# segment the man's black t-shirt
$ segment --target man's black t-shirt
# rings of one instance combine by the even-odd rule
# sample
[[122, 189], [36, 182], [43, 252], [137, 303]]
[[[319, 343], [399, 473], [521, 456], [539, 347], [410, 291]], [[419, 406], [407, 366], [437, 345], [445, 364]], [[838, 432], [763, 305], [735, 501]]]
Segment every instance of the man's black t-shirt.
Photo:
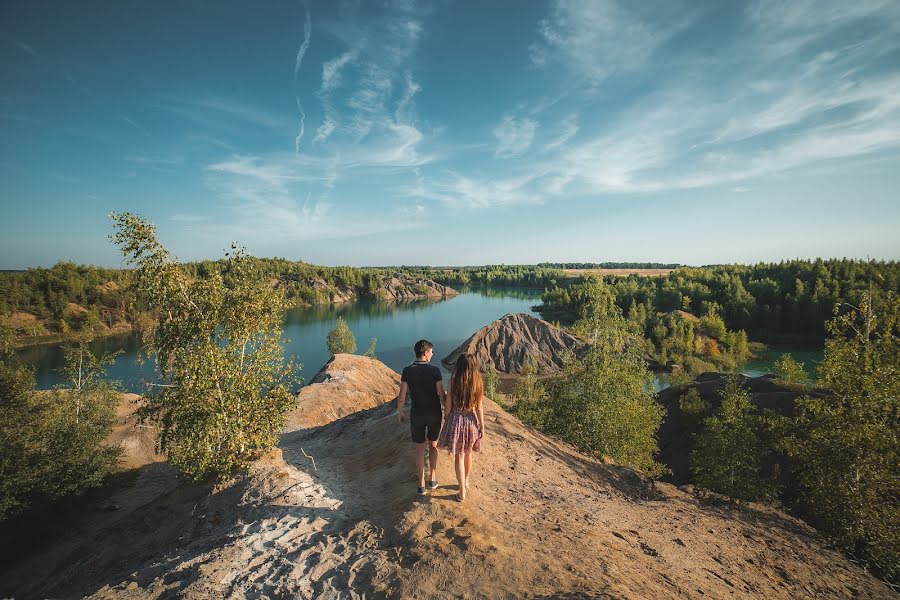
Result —
[[438, 396], [436, 382], [442, 381], [442, 374], [438, 368], [426, 362], [417, 361], [404, 368], [401, 375], [401, 381], [407, 383], [411, 397], [410, 415], [433, 416], [441, 416], [441, 403]]

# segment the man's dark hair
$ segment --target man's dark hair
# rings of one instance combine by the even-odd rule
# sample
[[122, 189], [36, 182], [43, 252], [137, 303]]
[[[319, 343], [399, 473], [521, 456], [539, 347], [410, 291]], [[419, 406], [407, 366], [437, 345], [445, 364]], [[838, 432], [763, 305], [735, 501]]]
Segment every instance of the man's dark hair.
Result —
[[426, 340], [422, 339], [417, 342], [414, 346], [414, 351], [417, 358], [424, 356], [425, 352], [429, 349], [433, 349], [433, 344]]

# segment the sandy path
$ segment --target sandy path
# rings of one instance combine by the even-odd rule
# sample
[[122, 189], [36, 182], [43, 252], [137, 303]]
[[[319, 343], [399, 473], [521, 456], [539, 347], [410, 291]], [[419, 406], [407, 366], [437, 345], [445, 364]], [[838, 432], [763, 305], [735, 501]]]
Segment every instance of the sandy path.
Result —
[[699, 505], [694, 498], [669, 485], [654, 485], [634, 472], [585, 458], [567, 446], [523, 427], [517, 420], [489, 402], [484, 450], [476, 459], [470, 497], [464, 505], [451, 500], [456, 491], [451, 461], [442, 453], [439, 464], [439, 488], [427, 497], [416, 496], [412, 445], [389, 405], [357, 413], [324, 427], [284, 434], [280, 450], [259, 461], [249, 479], [214, 493], [204, 486], [182, 485], [108, 527], [70, 541], [62, 551], [39, 558], [0, 579], [0, 591], [21, 597], [170, 598], [549, 598], [897, 598], [885, 586], [836, 553], [824, 548], [809, 528], [772, 510], [741, 511]]

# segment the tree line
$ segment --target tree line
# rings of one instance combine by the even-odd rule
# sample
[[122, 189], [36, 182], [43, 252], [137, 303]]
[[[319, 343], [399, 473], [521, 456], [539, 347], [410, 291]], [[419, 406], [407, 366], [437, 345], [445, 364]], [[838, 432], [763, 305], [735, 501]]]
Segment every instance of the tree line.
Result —
[[538, 264], [539, 267], [559, 269], [674, 269], [680, 267], [681, 265], [674, 263], [644, 262], [603, 262], [599, 263], [589, 262], [544, 262]]
[[[643, 311], [650, 315], [681, 310], [701, 317], [715, 311], [730, 330], [745, 330], [753, 340], [770, 340], [786, 334], [821, 341], [826, 337], [825, 324], [832, 315], [833, 306], [839, 302], [859, 303], [870, 284], [880, 291], [900, 291], [900, 264], [896, 261], [865, 261], [846, 259], [795, 260], [751, 265], [728, 265], [698, 268], [681, 267], [663, 277], [649, 278], [632, 275], [625, 277], [606, 277], [605, 281], [614, 288], [617, 304], [629, 317], [635, 311]], [[579, 310], [579, 283], [548, 289], [544, 296], [541, 311], [546, 316], [563, 320], [576, 318]]]

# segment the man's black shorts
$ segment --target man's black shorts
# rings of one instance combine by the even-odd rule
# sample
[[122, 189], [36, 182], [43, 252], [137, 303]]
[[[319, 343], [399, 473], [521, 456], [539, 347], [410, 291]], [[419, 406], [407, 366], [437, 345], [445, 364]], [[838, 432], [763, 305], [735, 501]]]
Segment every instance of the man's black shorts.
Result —
[[410, 417], [410, 423], [412, 438], [415, 443], [425, 443], [426, 439], [430, 441], [437, 441], [440, 432], [442, 421], [442, 417], [439, 413], [438, 415], [416, 415]]

